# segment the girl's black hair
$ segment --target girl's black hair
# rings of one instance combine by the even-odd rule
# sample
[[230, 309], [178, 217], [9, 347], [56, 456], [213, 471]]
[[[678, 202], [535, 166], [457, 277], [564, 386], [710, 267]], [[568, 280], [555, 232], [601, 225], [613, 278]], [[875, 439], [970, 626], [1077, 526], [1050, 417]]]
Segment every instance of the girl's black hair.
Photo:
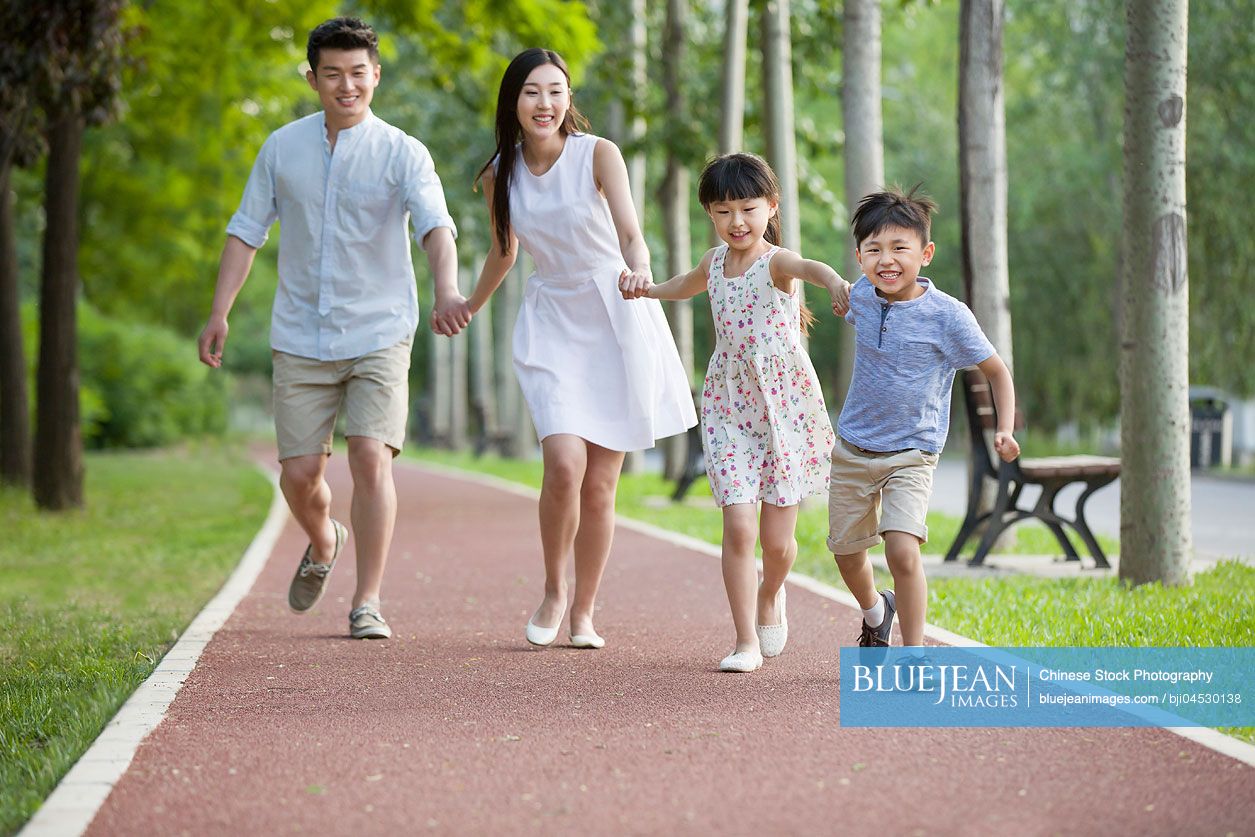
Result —
[[[763, 198], [780, 204], [781, 188], [777, 177], [767, 162], [756, 155], [745, 151], [717, 156], [709, 161], [699, 177], [698, 186], [698, 198], [702, 206], [707, 209], [715, 202]], [[782, 246], [782, 237], [780, 216], [778, 207], [776, 214], [769, 219], [764, 237], [770, 244]]]
[[[762, 198], [776, 203], [777, 211], [767, 222], [764, 238], [771, 245], [782, 246], [782, 230], [779, 208], [781, 189], [778, 178], [768, 163], [759, 156], [746, 152], [736, 152], [715, 157], [709, 161], [699, 177], [698, 186], [698, 200], [706, 210], [716, 202]], [[816, 319], [803, 298], [800, 302], [801, 333], [807, 336]]]
[[[518, 117], [518, 100], [525, 82], [533, 70], [546, 64], [553, 64], [561, 70], [570, 86], [570, 74], [565, 62], [557, 52], [540, 48], [530, 48], [520, 53], [512, 60], [503, 74], [498, 95], [495, 123], [496, 150], [476, 176], [475, 183], [496, 163], [492, 204], [492, 223], [503, 255], [507, 252], [510, 232], [509, 198], [522, 132]], [[589, 131], [589, 123], [571, 102], [559, 130], [566, 136]]]

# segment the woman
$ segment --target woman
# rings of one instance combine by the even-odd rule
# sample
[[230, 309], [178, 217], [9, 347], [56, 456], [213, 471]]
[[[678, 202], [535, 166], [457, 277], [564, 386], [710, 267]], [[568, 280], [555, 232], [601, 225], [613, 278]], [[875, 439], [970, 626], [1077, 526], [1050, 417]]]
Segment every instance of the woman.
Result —
[[619, 280], [641, 283], [649, 278], [649, 253], [634, 210], [624, 158], [615, 144], [579, 130], [588, 123], [572, 104], [569, 73], [560, 55], [550, 50], [530, 49], [513, 58], [501, 81], [496, 114], [496, 152], [481, 171], [495, 242], [468, 303], [473, 313], [484, 305], [512, 267], [520, 242], [537, 266], [529, 279], [515, 329], [513, 348], [515, 368], [542, 446], [544, 471], [539, 510], [546, 577], [544, 598], [527, 624], [526, 637], [533, 645], [549, 645], [556, 637], [567, 606], [565, 562], [574, 551], [576, 584], [570, 615], [570, 640], [575, 647], [600, 648], [605, 644], [593, 626], [594, 604], [613, 536], [615, 494], [625, 451], [652, 447], [656, 439], [680, 433], [697, 423], [688, 382], [659, 303], [626, 302], [619, 291]]

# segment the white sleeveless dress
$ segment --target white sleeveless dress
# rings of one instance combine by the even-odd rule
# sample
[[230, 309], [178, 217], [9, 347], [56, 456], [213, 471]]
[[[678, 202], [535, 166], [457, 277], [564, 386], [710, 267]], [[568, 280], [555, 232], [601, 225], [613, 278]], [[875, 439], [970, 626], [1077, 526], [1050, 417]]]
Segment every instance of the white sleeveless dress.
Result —
[[646, 299], [623, 300], [617, 282], [625, 265], [608, 205], [594, 183], [593, 156], [598, 137], [586, 134], [569, 134], [561, 154], [546, 174], [535, 176], [518, 155], [510, 195], [511, 228], [536, 265], [536, 272], [529, 277], [516, 324], [513, 346], [515, 368], [539, 438], [566, 432], [611, 450], [630, 451], [652, 447], [657, 439], [681, 433], [698, 422], [688, 381], [659, 301]]

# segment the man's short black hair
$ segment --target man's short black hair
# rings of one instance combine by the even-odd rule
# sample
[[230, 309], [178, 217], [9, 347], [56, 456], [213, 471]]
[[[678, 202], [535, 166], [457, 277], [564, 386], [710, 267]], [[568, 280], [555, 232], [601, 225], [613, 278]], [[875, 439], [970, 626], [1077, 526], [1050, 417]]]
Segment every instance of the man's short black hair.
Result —
[[370, 26], [358, 18], [350, 17], [337, 17], [320, 24], [310, 32], [307, 44], [307, 58], [311, 71], [317, 72], [320, 50], [324, 48], [346, 50], [365, 49], [373, 62], [377, 64], [379, 59], [378, 46], [378, 36]]
[[930, 239], [931, 218], [938, 205], [928, 196], [917, 192], [922, 184], [917, 184], [906, 194], [897, 185], [865, 196], [860, 202], [851, 220], [851, 227], [857, 247], [867, 239], [889, 227], [898, 227], [916, 232], [921, 237], [921, 246], [926, 246]]

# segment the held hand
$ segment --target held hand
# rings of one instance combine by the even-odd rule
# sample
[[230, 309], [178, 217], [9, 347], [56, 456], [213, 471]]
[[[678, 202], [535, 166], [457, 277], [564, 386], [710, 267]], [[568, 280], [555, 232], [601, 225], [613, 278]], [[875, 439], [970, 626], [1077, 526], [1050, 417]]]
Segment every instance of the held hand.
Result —
[[467, 300], [460, 294], [437, 300], [432, 312], [430, 322], [433, 332], [440, 335], [452, 337], [468, 326], [472, 316]]
[[994, 446], [995, 450], [1002, 459], [1007, 462], [1013, 462], [1020, 454], [1020, 446], [1009, 432], [997, 432], [995, 435]]
[[850, 284], [843, 279], [839, 279], [837, 284], [830, 292], [833, 313], [839, 317], [844, 317], [849, 310], [849, 304]]
[[198, 346], [199, 358], [201, 362], [213, 368], [221, 368], [223, 352], [229, 329], [226, 318], [212, 315], [198, 338]]
[[626, 269], [621, 272], [619, 279], [619, 288], [624, 299], [629, 300], [647, 296], [649, 291], [653, 287], [652, 276], [648, 271], [630, 271]]

